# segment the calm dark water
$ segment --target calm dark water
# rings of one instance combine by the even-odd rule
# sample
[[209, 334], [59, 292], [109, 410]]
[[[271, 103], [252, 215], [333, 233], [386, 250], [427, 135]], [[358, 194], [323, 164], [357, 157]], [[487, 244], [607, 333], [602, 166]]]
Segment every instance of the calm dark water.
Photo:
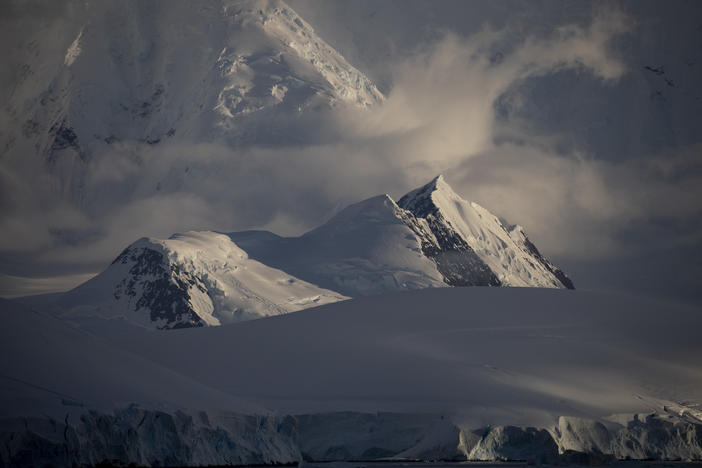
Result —
[[682, 468], [686, 467], [697, 468], [702, 468], [702, 462], [681, 462], [659, 461], [619, 461], [604, 465], [580, 465], [576, 464], [564, 465], [531, 464], [526, 462], [419, 462], [397, 461], [383, 461], [381, 462], [304, 462], [297, 466], [301, 468], [500, 468], [546, 466], [578, 468], [583, 467], [593, 468], [597, 467], [618, 468]]

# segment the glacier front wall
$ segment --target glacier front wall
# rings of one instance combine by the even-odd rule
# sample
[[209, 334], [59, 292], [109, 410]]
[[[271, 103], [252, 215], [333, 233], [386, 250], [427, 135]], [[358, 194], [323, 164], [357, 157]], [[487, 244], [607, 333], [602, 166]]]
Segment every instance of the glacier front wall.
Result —
[[307, 461], [375, 460], [382, 459], [501, 461], [517, 460], [529, 462], [595, 464], [621, 459], [702, 460], [702, 423], [675, 416], [637, 415], [626, 424], [608, 428], [601, 423], [579, 418], [560, 418], [556, 427], [549, 430], [531, 427], [501, 426], [472, 429], [461, 427], [443, 415], [348, 412], [289, 416], [175, 411], [171, 413], [131, 406], [109, 413], [86, 411], [81, 414], [68, 412], [63, 420], [47, 418], [17, 418], [0, 420], [0, 467], [44, 466], [65, 467], [92, 465], [105, 461], [137, 464], [141, 466], [185, 466], [279, 464]]

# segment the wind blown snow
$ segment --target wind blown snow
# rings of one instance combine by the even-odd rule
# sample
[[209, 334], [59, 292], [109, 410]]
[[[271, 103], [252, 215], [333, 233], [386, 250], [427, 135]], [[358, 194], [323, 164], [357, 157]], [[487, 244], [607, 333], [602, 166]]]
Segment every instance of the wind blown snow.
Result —
[[71, 66], [76, 59], [77, 59], [81, 52], [80, 42], [83, 32], [82, 28], [81, 30], [66, 52], [64, 59], [64, 64], [67, 66]]

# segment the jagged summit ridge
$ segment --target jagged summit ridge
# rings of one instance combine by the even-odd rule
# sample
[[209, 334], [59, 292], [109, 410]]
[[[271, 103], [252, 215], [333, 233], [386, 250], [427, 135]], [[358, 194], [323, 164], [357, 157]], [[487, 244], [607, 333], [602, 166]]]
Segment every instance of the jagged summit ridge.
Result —
[[[440, 243], [439, 250], [430, 245], [426, 246], [429, 255], [434, 257], [440, 270], [444, 269], [449, 285], [458, 286], [478, 285], [503, 286], [527, 286], [565, 288], [573, 289], [573, 285], [569, 278], [546, 259], [530, 241], [521, 227], [506, 226], [499, 218], [477, 203], [464, 200], [453, 190], [440, 174], [427, 184], [410, 192], [401, 198], [397, 204], [425, 222]], [[479, 276], [457, 274], [454, 269], [467, 262], [472, 262], [473, 266], [470, 273], [480, 272]], [[456, 257], [461, 257], [456, 263]]]

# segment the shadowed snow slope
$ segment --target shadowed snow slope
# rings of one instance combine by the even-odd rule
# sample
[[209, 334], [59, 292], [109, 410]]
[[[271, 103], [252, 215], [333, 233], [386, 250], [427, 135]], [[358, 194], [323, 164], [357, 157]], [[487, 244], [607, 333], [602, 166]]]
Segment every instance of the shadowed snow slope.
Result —
[[[218, 446], [234, 452], [231, 459], [285, 461], [301, 456], [319, 460], [402, 456], [427, 458], [510, 459], [554, 460], [574, 452], [624, 458], [702, 458], [702, 343], [699, 338], [700, 309], [589, 292], [525, 288], [440, 288], [372, 296], [274, 317], [216, 327], [156, 332], [120, 320], [82, 319], [80, 332], [52, 318], [4, 302], [0, 370], [3, 380], [1, 434], [10, 450], [6, 455], [46, 447], [43, 460], [68, 452], [85, 461], [85, 454], [162, 464], [168, 455], [156, 450], [168, 441], [172, 463], [217, 462]], [[230, 413], [248, 411], [246, 400], [283, 414], [298, 414], [292, 418], [250, 419]], [[170, 403], [167, 410], [141, 409], [156, 397]], [[250, 440], [251, 452], [242, 456], [237, 440]], [[55, 417], [11, 418], [38, 411]], [[95, 404], [104, 413], [87, 411]]]
[[262, 408], [208, 387], [170, 369], [115, 346], [95, 335], [75, 328], [63, 321], [31, 310], [10, 301], [0, 299], [0, 347], [1, 413], [3, 417], [51, 415], [63, 418], [66, 412], [80, 408], [107, 410], [133, 402], [152, 408], [223, 408], [246, 413], [261, 413]]
[[[308, 112], [340, 104], [368, 107], [385, 99], [372, 82], [316, 34], [311, 26], [280, 0], [257, 0], [239, 1], [218, 0], [204, 4], [185, 1], [121, 2], [99, 2], [86, 4], [86, 25], [55, 23], [51, 44], [32, 41], [23, 60], [21, 77], [0, 98], [12, 117], [0, 136], [1, 155], [19, 162], [33, 154], [59, 177], [64, 197], [89, 206], [93, 194], [86, 192], [86, 171], [117, 150], [138, 154], [139, 144], [156, 145], [170, 139], [184, 139], [191, 143], [221, 141], [233, 144], [256, 143], [269, 145], [300, 139], [299, 118]], [[66, 54], [55, 51], [63, 42]]]
[[290, 436], [290, 424], [261, 407], [208, 387], [157, 363], [113, 345], [100, 337], [72, 327], [59, 320], [0, 298], [0, 442], [3, 448], [0, 458], [0, 467], [51, 466], [55, 467], [92, 466], [104, 460], [123, 460], [141, 465], [212, 465], [290, 462], [299, 459], [299, 453]]
[[[445, 411], [461, 414], [479, 424], [539, 424], [561, 415], [601, 418], [616, 413], [650, 410], [653, 400], [702, 402], [702, 345], [698, 332], [702, 319], [698, 309], [596, 293], [524, 288], [440, 288], [362, 298], [281, 316], [220, 327], [159, 333], [125, 329], [113, 336], [117, 343], [206, 384], [279, 410], [300, 412], [339, 410]], [[231, 359], [248, 354], [248, 359]]]

